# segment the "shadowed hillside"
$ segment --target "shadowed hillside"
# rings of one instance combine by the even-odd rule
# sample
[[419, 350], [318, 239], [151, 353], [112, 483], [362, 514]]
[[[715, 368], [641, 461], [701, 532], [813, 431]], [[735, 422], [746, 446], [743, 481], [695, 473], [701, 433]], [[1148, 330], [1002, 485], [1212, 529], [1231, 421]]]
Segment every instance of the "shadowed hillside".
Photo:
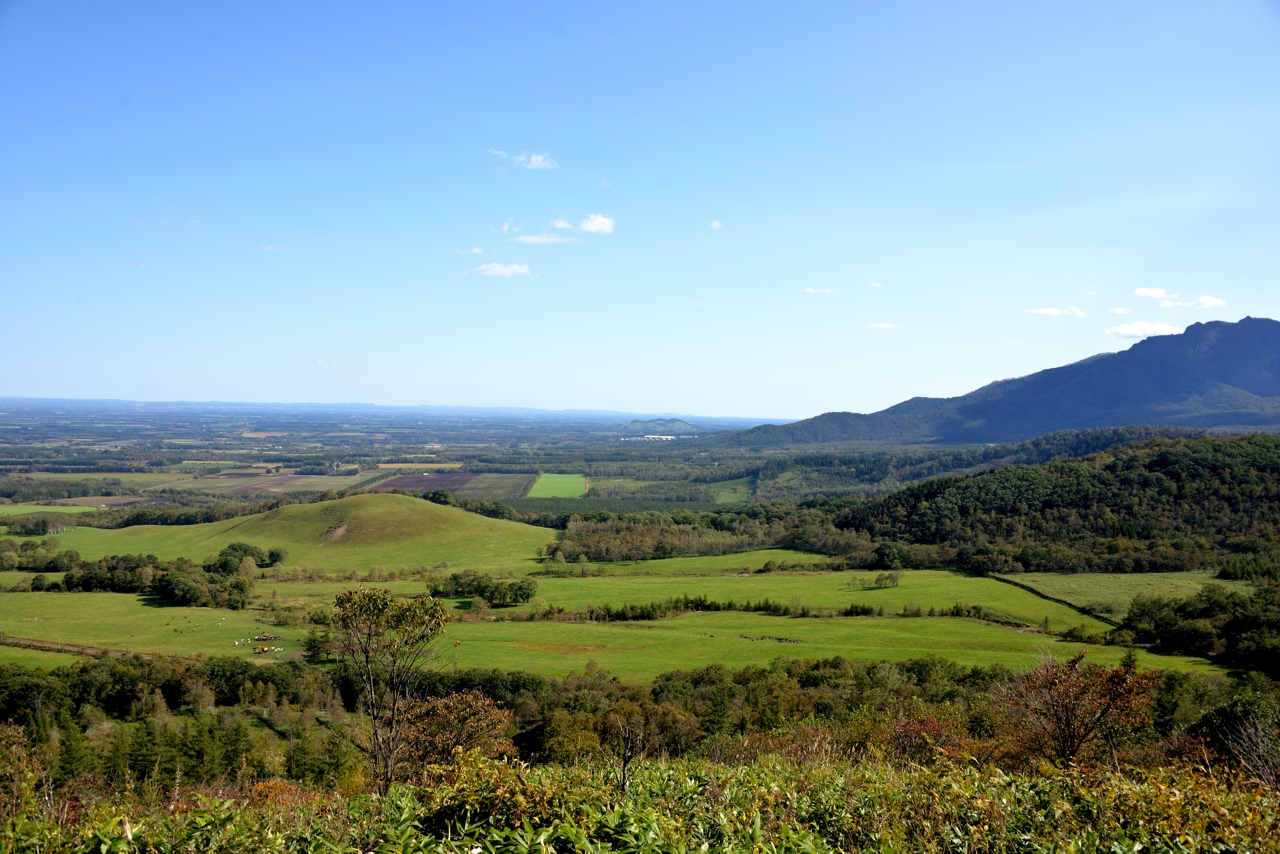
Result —
[[1280, 429], [1280, 321], [1247, 317], [1237, 323], [1217, 322], [1192, 324], [1183, 334], [1148, 338], [1119, 353], [1100, 354], [1076, 363], [994, 383], [958, 398], [914, 398], [874, 414], [833, 412], [787, 425], [767, 425], [710, 439], [715, 444], [757, 447], [849, 442], [966, 444], [1016, 441], [1060, 430], [1139, 424], [1200, 428]]

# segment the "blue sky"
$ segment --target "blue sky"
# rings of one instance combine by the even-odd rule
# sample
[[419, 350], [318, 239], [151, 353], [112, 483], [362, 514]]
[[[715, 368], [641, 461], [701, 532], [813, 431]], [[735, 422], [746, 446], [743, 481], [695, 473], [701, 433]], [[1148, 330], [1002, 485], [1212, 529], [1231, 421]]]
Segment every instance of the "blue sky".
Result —
[[0, 2], [0, 6], [0, 309], [4, 332], [0, 395], [588, 408], [798, 418], [832, 410], [873, 411], [915, 395], [944, 396], [1134, 343], [1133, 335], [1248, 315], [1280, 317], [1280, 3], [467, 4]]

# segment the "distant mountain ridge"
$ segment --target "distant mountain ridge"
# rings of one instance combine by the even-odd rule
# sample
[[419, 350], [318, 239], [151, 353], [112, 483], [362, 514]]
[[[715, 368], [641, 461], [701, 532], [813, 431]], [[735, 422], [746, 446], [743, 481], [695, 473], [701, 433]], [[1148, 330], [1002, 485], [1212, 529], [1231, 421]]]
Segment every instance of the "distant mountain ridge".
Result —
[[914, 398], [873, 414], [833, 412], [785, 425], [766, 425], [710, 438], [716, 444], [755, 447], [847, 442], [971, 444], [1019, 441], [1055, 431], [1138, 424], [1199, 428], [1280, 429], [1280, 321], [1247, 317], [1236, 323], [1218, 321], [1192, 324], [1182, 334], [1150, 337], [1121, 352], [1100, 354], [1075, 363], [993, 383], [956, 398]]

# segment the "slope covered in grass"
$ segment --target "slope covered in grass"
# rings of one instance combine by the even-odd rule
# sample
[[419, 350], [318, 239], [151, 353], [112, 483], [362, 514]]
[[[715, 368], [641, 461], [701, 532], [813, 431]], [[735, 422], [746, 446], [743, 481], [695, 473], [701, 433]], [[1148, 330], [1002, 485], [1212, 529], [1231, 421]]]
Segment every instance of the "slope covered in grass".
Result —
[[433, 566], [442, 562], [475, 569], [496, 568], [500, 563], [516, 572], [534, 569], [535, 549], [554, 539], [554, 531], [491, 518], [401, 495], [365, 494], [323, 503], [290, 505], [264, 514], [190, 526], [138, 526], [113, 530], [78, 528], [59, 536], [61, 547], [77, 549], [86, 559], [112, 554], [153, 554], [165, 560], [184, 556], [200, 562], [232, 542], [246, 542], [263, 548], [282, 547], [289, 551], [288, 566], [308, 565], [334, 570], [366, 570], [371, 566]]

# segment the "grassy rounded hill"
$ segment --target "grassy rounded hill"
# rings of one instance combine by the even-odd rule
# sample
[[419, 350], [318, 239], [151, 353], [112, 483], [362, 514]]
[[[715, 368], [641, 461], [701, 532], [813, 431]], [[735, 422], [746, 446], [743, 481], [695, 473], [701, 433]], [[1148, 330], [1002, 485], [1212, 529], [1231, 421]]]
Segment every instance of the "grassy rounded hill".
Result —
[[264, 548], [284, 547], [289, 551], [288, 566], [308, 565], [333, 570], [366, 570], [371, 566], [435, 566], [442, 562], [474, 569], [506, 568], [518, 572], [535, 569], [535, 550], [554, 539], [555, 531], [486, 517], [404, 495], [365, 494], [322, 503], [289, 505], [267, 513], [206, 524], [182, 526], [138, 526], [120, 529], [77, 528], [59, 536], [62, 548], [74, 548], [87, 558], [113, 554], [152, 554], [163, 559], [187, 557], [198, 561], [215, 554], [231, 542], [245, 542]]

